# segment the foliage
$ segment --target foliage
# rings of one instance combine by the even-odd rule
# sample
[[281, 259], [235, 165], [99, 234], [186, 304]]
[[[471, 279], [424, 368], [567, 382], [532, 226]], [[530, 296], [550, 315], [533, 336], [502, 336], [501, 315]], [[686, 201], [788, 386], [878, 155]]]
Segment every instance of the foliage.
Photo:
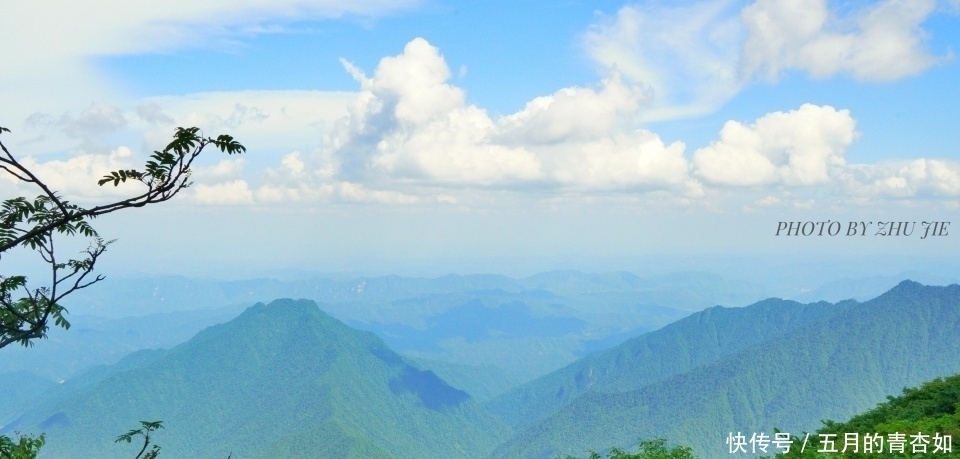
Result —
[[152, 449], [148, 453], [147, 449], [150, 445], [150, 437], [152, 432], [162, 428], [162, 421], [141, 421], [141, 428], [128, 431], [128, 432], [117, 437], [116, 443], [124, 442], [131, 443], [134, 437], [142, 436], [144, 444], [140, 451], [134, 459], [154, 459], [159, 455], [160, 447], [154, 444]]
[[0, 436], [0, 459], [35, 459], [45, 442], [45, 436], [41, 435], [35, 438], [27, 436], [19, 436], [17, 443], [5, 436]]
[[[801, 450], [806, 434], [801, 438], [797, 436], [792, 437], [794, 447], [786, 454], [776, 454], [779, 459], [802, 458], [841, 457], [856, 459], [899, 457], [907, 455], [922, 457], [923, 453], [912, 454], [912, 442], [919, 439], [913, 435], [928, 434], [927, 454], [933, 457], [960, 457], [960, 448], [952, 447], [953, 451], [932, 453], [934, 447], [933, 436], [940, 433], [941, 438], [949, 435], [951, 439], [960, 439], [960, 374], [931, 380], [916, 388], [904, 388], [901, 397], [888, 396], [886, 401], [879, 404], [873, 409], [852, 417], [847, 422], [823, 421], [823, 427], [809, 435], [809, 443]], [[875, 451], [866, 453], [861, 450], [866, 434], [874, 438], [878, 436], [888, 441], [891, 434], [904, 434], [904, 453], [891, 453], [887, 442], [886, 449], [875, 450], [880, 443], [874, 442]], [[856, 435], [860, 447], [843, 452], [844, 437], [847, 433]], [[835, 444], [827, 446], [822, 439], [833, 439]], [[833, 453], [825, 452], [834, 449], [839, 452]]]
[[[57, 326], [69, 328], [70, 324], [64, 316], [66, 310], [61, 302], [64, 297], [77, 290], [85, 288], [104, 279], [101, 275], [90, 278], [98, 259], [112, 241], [103, 240], [89, 222], [96, 217], [122, 209], [140, 207], [168, 200], [190, 185], [191, 165], [204, 148], [211, 144], [227, 154], [237, 154], [245, 151], [245, 147], [228, 135], [204, 138], [197, 127], [176, 129], [172, 141], [161, 151], [155, 151], [142, 170], [130, 169], [110, 172], [97, 183], [101, 186], [112, 182], [116, 186], [128, 180], [140, 182], [147, 190], [130, 198], [89, 208], [85, 208], [67, 201], [15, 158], [1, 141], [0, 167], [19, 182], [39, 188], [41, 193], [34, 198], [18, 197], [4, 200], [0, 206], [0, 255], [18, 246], [37, 252], [50, 269], [51, 280], [49, 285], [33, 288], [27, 287], [27, 278], [22, 275], [0, 276], [0, 349], [15, 342], [28, 347], [32, 340], [46, 337], [50, 319]], [[92, 241], [83, 258], [63, 260], [55, 253], [55, 239], [63, 236], [83, 236]], [[14, 297], [15, 292], [22, 292], [19, 298]], [[10, 131], [0, 127], [0, 133]]]
[[[613, 447], [607, 454], [607, 459], [695, 459], [695, 455], [690, 447], [682, 446], [675, 446], [668, 449], [666, 445], [666, 439], [660, 438], [649, 440], [640, 440], [637, 453], [632, 453]], [[602, 456], [596, 452], [591, 452], [587, 459], [602, 459]], [[563, 459], [578, 459], [568, 455]]]

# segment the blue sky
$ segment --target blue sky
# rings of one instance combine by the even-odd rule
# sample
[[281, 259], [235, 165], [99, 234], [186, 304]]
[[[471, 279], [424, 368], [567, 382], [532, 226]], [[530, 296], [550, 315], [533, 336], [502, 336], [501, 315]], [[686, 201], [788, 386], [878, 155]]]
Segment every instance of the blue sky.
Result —
[[[342, 1], [142, 2], [133, 5], [99, 1], [83, 5], [54, 0], [11, 5], [0, 21], [0, 40], [9, 54], [0, 76], [0, 124], [13, 130], [1, 140], [55, 187], [82, 204], [114, 199], [134, 189], [101, 189], [94, 182], [108, 170], [141, 166], [148, 152], [165, 144], [175, 126], [196, 125], [209, 134], [230, 133], [250, 148], [240, 159], [205, 154], [192, 187], [172, 203], [102, 219], [102, 229], [121, 240], [111, 251], [114, 270], [174, 272], [188, 266], [202, 273], [240, 264], [270, 268], [403, 271], [413, 265], [441, 270], [494, 270], [502, 257], [551, 260], [529, 269], [565, 267], [566, 260], [641, 259], [650, 255], [809, 257], [895, 256], [956, 257], [960, 233], [933, 241], [911, 238], [786, 238], [774, 236], [777, 221], [951, 221], [960, 208], [960, 66], [955, 55], [960, 44], [960, 3], [955, 0], [877, 1], [782, 0], [675, 2], [470, 2], [395, 0]], [[0, 179], [2, 196], [35, 193], [29, 187]]]

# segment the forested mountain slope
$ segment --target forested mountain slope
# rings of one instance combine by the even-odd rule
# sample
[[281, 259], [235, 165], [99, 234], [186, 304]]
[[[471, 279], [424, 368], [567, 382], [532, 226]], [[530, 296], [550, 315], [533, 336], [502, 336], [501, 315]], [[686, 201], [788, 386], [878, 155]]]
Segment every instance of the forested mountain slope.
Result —
[[[231, 451], [235, 458], [264, 457], [281, 458], [341, 458], [354, 456], [416, 459], [428, 457], [481, 457], [506, 437], [509, 429], [485, 411], [463, 391], [452, 387], [431, 373], [410, 365], [373, 334], [357, 331], [321, 312], [312, 301], [277, 300], [267, 305], [257, 304], [232, 321], [206, 329], [187, 342], [153, 358], [146, 364], [123, 370], [40, 407], [3, 429], [8, 432], [47, 432], [48, 444], [44, 447], [41, 459], [93, 457], [102, 458], [131, 458], [131, 445], [113, 445], [115, 436], [144, 420], [164, 420], [166, 428], [155, 436], [166, 456], [182, 459], [226, 457]], [[303, 456], [304, 451], [316, 451], [315, 455]]]
[[779, 299], [768, 299], [744, 308], [713, 307], [693, 314], [657, 330], [629, 340], [614, 348], [592, 354], [548, 375], [537, 379], [488, 402], [486, 407], [515, 427], [526, 426], [553, 412], [588, 391], [611, 392], [639, 389], [647, 385], [713, 362], [749, 347], [791, 332], [806, 324], [821, 321], [853, 306], [855, 302], [846, 302], [836, 305], [824, 302], [806, 305]]
[[[904, 388], [902, 395], [891, 396], [871, 410], [854, 416], [845, 422], [825, 421], [823, 426], [808, 437], [810, 441], [806, 447], [801, 448], [806, 435], [796, 436], [794, 444], [786, 454], [780, 453], [776, 455], [778, 459], [818, 457], [818, 453], [835, 452], [833, 456], [861, 459], [903, 457], [905, 453], [917, 456], [925, 454], [935, 457], [960, 457], [960, 447], [954, 443], [960, 438], [960, 374], [942, 378], [937, 378], [914, 388]], [[903, 440], [899, 447], [890, 443], [891, 439], [897, 440], [898, 435]]]
[[776, 427], [789, 432], [817, 429], [820, 419], [842, 419], [865, 410], [904, 387], [937, 377], [960, 372], [960, 286], [928, 287], [907, 280], [876, 299], [855, 305], [823, 320], [804, 324], [789, 332], [708, 364], [637, 389], [617, 392], [589, 391], [542, 421], [529, 426], [490, 456], [496, 458], [552, 458], [558, 453], [581, 454], [588, 449], [601, 450], [613, 445], [630, 446], [639, 438], [663, 437], [692, 446], [702, 458], [728, 456], [724, 440], [729, 432], [770, 432]]

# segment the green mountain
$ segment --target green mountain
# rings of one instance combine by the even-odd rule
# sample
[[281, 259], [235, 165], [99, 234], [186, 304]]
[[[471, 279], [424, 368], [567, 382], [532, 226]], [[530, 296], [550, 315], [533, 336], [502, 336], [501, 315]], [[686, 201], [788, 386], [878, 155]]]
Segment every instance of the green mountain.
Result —
[[[635, 389], [614, 391], [590, 390], [543, 420], [526, 427], [492, 454], [491, 458], [552, 458], [559, 454], [579, 455], [590, 449], [602, 450], [614, 445], [628, 447], [641, 438], [663, 437], [693, 447], [699, 456], [708, 458], [729, 456], [724, 440], [732, 432], [771, 433], [775, 427], [787, 432], [811, 431], [825, 418], [842, 419], [865, 410], [901, 389], [938, 376], [960, 372], [960, 360], [955, 355], [960, 346], [960, 286], [928, 287], [907, 280], [880, 297], [864, 303], [837, 305], [843, 309], [806, 323], [797, 323], [784, 333], [708, 363]], [[760, 328], [779, 326], [777, 322], [752, 321], [745, 315], [743, 328], [725, 330], [713, 340]], [[693, 347], [660, 350], [679, 355]], [[762, 304], [747, 307], [744, 311], [763, 310]]]
[[[888, 396], [886, 400], [867, 412], [859, 414], [842, 423], [825, 421], [824, 426], [812, 434], [806, 447], [801, 448], [806, 435], [796, 436], [789, 452], [776, 454], [776, 458], [816, 458], [818, 453], [832, 453], [831, 456], [861, 459], [874, 458], [903, 457], [904, 453], [916, 456], [927, 454], [933, 457], [960, 457], [960, 448], [953, 445], [953, 439], [960, 439], [960, 374], [944, 378], [938, 378], [927, 382], [916, 388], [904, 388], [902, 396]], [[891, 446], [890, 439], [895, 439], [902, 433], [902, 453], [895, 444]]]
[[121, 362], [122, 368], [102, 367], [80, 384], [3, 428], [3, 432], [46, 433], [48, 440], [40, 459], [92, 457], [103, 458], [129, 458], [135, 454], [134, 445], [114, 445], [113, 438], [144, 420], [163, 420], [165, 428], [154, 437], [166, 456], [185, 459], [226, 457], [231, 452], [234, 458], [339, 458], [350, 457], [415, 458], [451, 458], [482, 457], [508, 436], [510, 429], [481, 408], [468, 394], [445, 383], [433, 373], [411, 365], [371, 333], [357, 331], [323, 313], [310, 301], [277, 300], [268, 305], [257, 304], [229, 322], [208, 328], [172, 350], [133, 356]]
[[823, 320], [851, 307], [855, 302], [846, 302], [835, 305], [824, 302], [806, 305], [778, 299], [768, 299], [745, 308], [733, 308], [713, 307], [686, 317], [660, 329], [629, 340], [611, 349], [591, 354], [565, 367], [517, 388], [486, 403], [486, 407], [516, 428], [529, 425], [552, 413], [587, 392], [618, 392], [643, 388], [647, 385], [716, 361], [758, 344], [783, 335], [806, 324]]

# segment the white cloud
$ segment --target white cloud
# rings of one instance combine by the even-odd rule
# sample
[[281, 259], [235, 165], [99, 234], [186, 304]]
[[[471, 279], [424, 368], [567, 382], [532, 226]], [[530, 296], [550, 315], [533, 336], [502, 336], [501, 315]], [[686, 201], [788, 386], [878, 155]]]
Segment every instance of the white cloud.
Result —
[[246, 91], [197, 93], [179, 96], [152, 97], [143, 101], [156, 107], [171, 122], [143, 127], [149, 128], [152, 138], [146, 139], [152, 145], [168, 142], [174, 126], [202, 126], [207, 136], [228, 132], [253, 151], [274, 150], [290, 150], [316, 145], [335, 120], [347, 114], [347, 105], [356, 97], [356, 93], [295, 90], [283, 90], [271, 91]]
[[198, 2], [185, 0], [124, 2], [115, 0], [96, 0], [81, 2], [61, 0], [4, 3], [0, 21], [0, 43], [5, 43], [3, 57], [6, 64], [0, 74], [0, 95], [4, 102], [0, 107], [0, 126], [22, 131], [22, 121], [35, 112], [59, 113], [84, 107], [97, 100], [115, 100], [123, 95], [124, 82], [114, 81], [96, 64], [99, 57], [163, 52], [184, 48], [203, 48], [228, 49], [236, 46], [236, 38], [258, 34], [283, 32], [289, 24], [299, 21], [357, 15], [367, 17], [377, 17], [414, 7], [420, 0], [251, 0], [235, 1], [217, 0]]
[[667, 146], [656, 134], [640, 130], [631, 132], [625, 132], [589, 142], [575, 142], [538, 149], [539, 155], [543, 160], [551, 177], [559, 183], [587, 189], [609, 190], [637, 188], [648, 189], [673, 189], [688, 181], [688, 164], [683, 154], [685, 147], [680, 141]]
[[641, 114], [643, 119], [654, 120], [698, 115], [713, 111], [735, 94], [740, 88], [736, 70], [737, 54], [741, 35], [737, 19], [731, 9], [732, 1], [718, 0], [683, 6], [628, 6], [621, 8], [613, 18], [604, 18], [584, 35], [584, 42], [589, 55], [606, 71], [614, 70], [650, 88], [654, 103]]
[[785, 70], [797, 69], [806, 71], [815, 78], [823, 78], [842, 73], [867, 81], [889, 81], [917, 74], [939, 61], [924, 48], [927, 35], [921, 25], [935, 10], [937, 0], [915, 0], [911, 1], [885, 0], [862, 8], [842, 17], [829, 11], [826, 0], [758, 0], [741, 11], [741, 16], [747, 35], [741, 58], [741, 72], [746, 79], [755, 74], [772, 80]]
[[348, 182], [341, 182], [333, 186], [333, 192], [339, 197], [347, 201], [362, 202], [372, 202], [392, 204], [409, 204], [417, 202], [419, 198], [390, 190], [373, 190], [368, 188], [361, 184]]
[[328, 145], [339, 161], [339, 172], [349, 181], [371, 178], [371, 174], [386, 174], [380, 179], [473, 184], [489, 184], [536, 178], [539, 174], [539, 163], [529, 152], [492, 143], [488, 137], [497, 128], [485, 111], [471, 105], [465, 105], [463, 90], [447, 84], [451, 73], [439, 51], [425, 40], [418, 38], [408, 43], [400, 55], [382, 59], [372, 78], [367, 78], [357, 67], [347, 64], [347, 68], [361, 84], [362, 91], [351, 106], [349, 116], [341, 120], [332, 132]]
[[198, 2], [183, 0], [125, 2], [113, 0], [97, 0], [80, 3], [64, 0], [41, 0], [32, 2], [16, 2], [5, 6], [5, 13], [0, 21], [0, 42], [21, 44], [6, 51], [17, 62], [41, 62], [68, 57], [83, 57], [157, 52], [187, 46], [210, 45], [211, 41], [242, 33], [283, 30], [278, 25], [302, 20], [339, 17], [345, 15], [379, 16], [416, 5], [416, 0], [253, 0], [235, 1], [217, 0]]
[[[28, 116], [21, 127], [10, 126], [9, 144], [16, 155], [38, 157], [55, 152], [104, 149], [100, 145], [120, 141], [130, 145], [140, 145], [147, 151], [160, 150], [169, 143], [176, 126], [199, 126], [206, 137], [228, 133], [243, 143], [251, 154], [246, 156], [254, 166], [272, 163], [272, 156], [295, 150], [308, 150], [316, 147], [335, 120], [347, 113], [347, 105], [356, 97], [356, 93], [294, 90], [196, 93], [179, 96], [167, 96], [128, 101], [124, 104], [93, 103], [79, 113], [69, 110], [59, 113], [35, 112]], [[221, 154], [212, 151], [200, 157], [198, 165], [212, 163], [207, 159]]]
[[365, 83], [362, 89], [375, 95], [379, 101], [392, 105], [388, 108], [397, 121], [406, 124], [421, 124], [443, 115], [463, 105], [465, 96], [462, 90], [446, 83], [452, 74], [437, 48], [430, 45], [426, 40], [418, 38], [409, 42], [400, 55], [393, 57], [386, 57], [381, 60], [372, 80], [360, 80]]
[[[136, 180], [118, 184], [116, 188], [112, 183], [102, 186], [97, 186], [97, 181], [106, 175], [111, 171], [139, 167], [130, 148], [123, 145], [107, 153], [81, 153], [64, 160], [39, 161], [31, 156], [18, 158], [19, 162], [33, 173], [44, 183], [70, 200], [85, 202], [101, 198], [137, 194], [146, 188]], [[29, 196], [33, 196], [42, 192], [39, 188], [18, 181], [17, 187], [18, 193]], [[0, 176], [3, 180], [14, 181], [13, 177], [4, 172]]]
[[629, 129], [640, 106], [650, 99], [649, 92], [638, 86], [626, 84], [618, 72], [603, 81], [599, 89], [570, 87], [562, 89], [551, 95], [538, 97], [531, 101], [520, 111], [499, 120], [497, 140], [511, 144], [550, 144], [559, 142], [598, 139], [606, 137], [612, 132], [619, 132]]
[[217, 205], [229, 205], [248, 204], [253, 201], [253, 193], [245, 180], [238, 179], [232, 181], [215, 184], [200, 184], [194, 185], [193, 199], [200, 204]]
[[765, 196], [764, 198], [757, 200], [754, 204], [760, 207], [771, 207], [779, 205], [781, 203], [781, 199], [776, 196]]
[[243, 171], [246, 162], [244, 158], [234, 158], [230, 159], [223, 159], [213, 165], [204, 167], [196, 167], [191, 180], [199, 181], [233, 179], [239, 178]]
[[455, 186], [486, 186], [539, 179], [542, 175], [539, 160], [529, 151], [521, 147], [504, 146], [491, 142], [487, 135], [494, 127], [486, 113], [475, 107], [462, 107], [450, 112], [443, 118], [410, 130], [395, 130], [386, 135], [377, 143], [375, 156], [371, 159], [370, 168], [384, 173], [397, 180], [411, 179], [419, 181], [443, 183]]
[[768, 185], [778, 183], [793, 186], [803, 186], [827, 183], [831, 178], [831, 170], [845, 165], [846, 150], [856, 137], [856, 122], [847, 110], [837, 110], [832, 107], [805, 104], [798, 109], [788, 112], [776, 112], [765, 115], [749, 126], [736, 121], [728, 121], [720, 132], [720, 139], [696, 151], [693, 160], [696, 175], [713, 184], [735, 186]]
[[305, 167], [304, 163], [299, 152], [292, 152], [292, 153], [285, 155], [281, 161], [282, 166], [293, 176], [299, 176], [303, 174]]
[[298, 184], [276, 185], [267, 184], [258, 188], [255, 193], [257, 202], [269, 204], [290, 204], [313, 201], [318, 202], [363, 203], [398, 204], [411, 204], [420, 202], [420, 197], [392, 190], [384, 190], [372, 189], [360, 183], [337, 181], [314, 186], [303, 183]]
[[838, 180], [845, 194], [873, 199], [881, 198], [944, 197], [960, 197], [960, 163], [935, 159], [920, 158], [907, 162], [891, 162], [873, 165], [861, 164], [848, 167]]
[[667, 146], [653, 133], [632, 128], [633, 114], [649, 97], [642, 88], [627, 83], [615, 73], [596, 88], [570, 87], [532, 101], [521, 111], [495, 120], [479, 107], [465, 104], [463, 90], [449, 85], [450, 71], [438, 50], [421, 38], [411, 41], [400, 55], [383, 59], [370, 79], [349, 62], [344, 66], [361, 84], [363, 90], [351, 106], [350, 115], [338, 123], [325, 147], [335, 159], [338, 174], [345, 180], [394, 186], [408, 184], [453, 187], [571, 186], [582, 189], [657, 188], [674, 187], [688, 179], [683, 143]]
[[662, 6], [648, 3], [623, 7], [612, 17], [602, 17], [582, 37], [588, 55], [600, 66], [602, 72], [621, 72], [627, 79], [649, 87], [652, 100], [638, 115], [641, 120], [659, 120], [696, 116], [715, 111], [756, 78], [774, 79], [787, 70], [801, 70], [816, 78], [825, 78], [842, 74], [866, 81], [889, 81], [915, 75], [944, 59], [930, 54], [926, 46], [928, 34], [921, 24], [936, 11], [937, 0], [887, 0], [849, 8], [842, 14], [830, 9], [826, 0], [757, 0], [738, 11], [740, 3], [730, 0], [705, 0], [693, 4]]

